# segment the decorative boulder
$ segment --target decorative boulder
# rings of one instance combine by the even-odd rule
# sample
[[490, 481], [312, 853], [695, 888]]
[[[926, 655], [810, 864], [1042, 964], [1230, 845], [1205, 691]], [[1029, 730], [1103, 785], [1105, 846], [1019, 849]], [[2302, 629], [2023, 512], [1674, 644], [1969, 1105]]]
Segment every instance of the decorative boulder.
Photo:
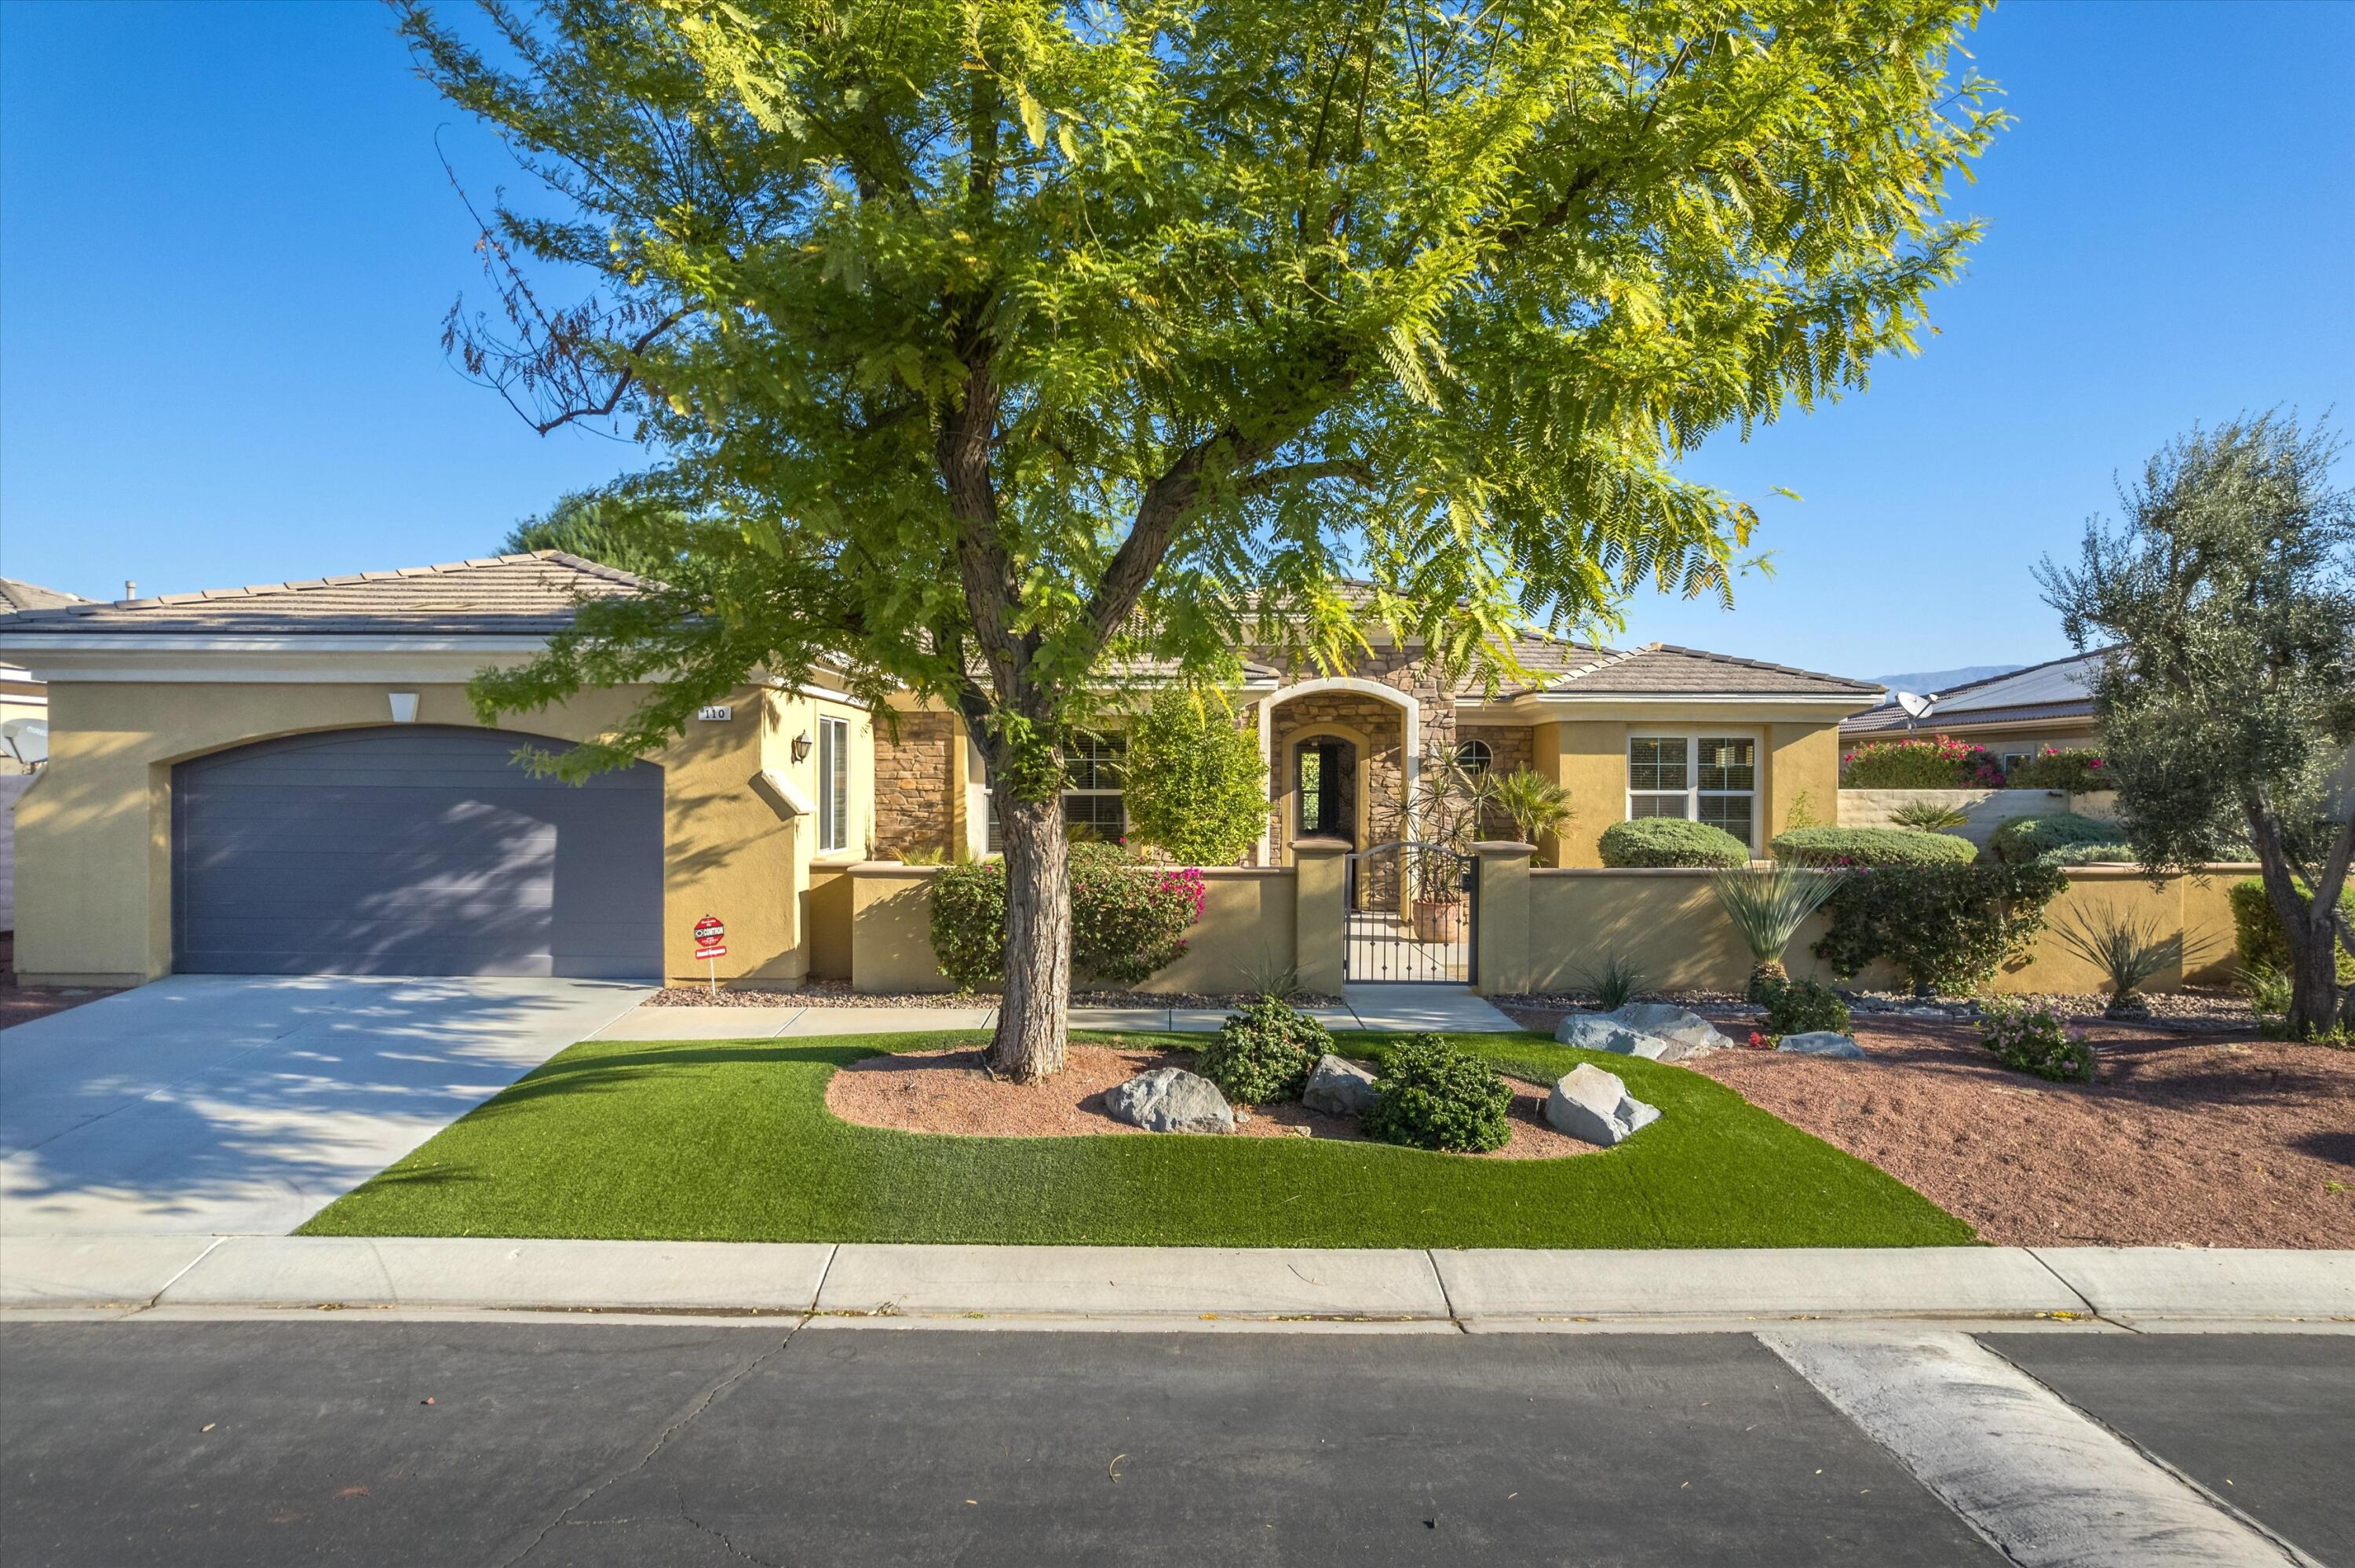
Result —
[[1112, 1088], [1105, 1096], [1106, 1109], [1114, 1118], [1152, 1132], [1231, 1133], [1234, 1128], [1237, 1118], [1221, 1092], [1207, 1079], [1180, 1068], [1167, 1067], [1146, 1072]]
[[1867, 1054], [1851, 1036], [1829, 1031], [1817, 1031], [1782, 1036], [1776, 1046], [1777, 1051], [1843, 1059], [1862, 1059]]
[[1658, 1108], [1630, 1097], [1621, 1078], [1593, 1065], [1582, 1065], [1554, 1084], [1544, 1110], [1549, 1124], [1573, 1138], [1603, 1147], [1614, 1146], [1659, 1118]]
[[1674, 1047], [1669, 1041], [1637, 1031], [1606, 1014], [1585, 1012], [1567, 1014], [1557, 1026], [1556, 1042], [1582, 1049], [1658, 1059]]
[[1666, 1003], [1633, 1002], [1603, 1015], [1638, 1033], [1667, 1042], [1670, 1047], [1653, 1059], [1673, 1062], [1712, 1050], [1732, 1048], [1735, 1043], [1705, 1018], [1688, 1010]]
[[1302, 1094], [1302, 1104], [1309, 1109], [1337, 1116], [1359, 1116], [1371, 1107], [1378, 1099], [1373, 1072], [1331, 1054], [1321, 1055]]

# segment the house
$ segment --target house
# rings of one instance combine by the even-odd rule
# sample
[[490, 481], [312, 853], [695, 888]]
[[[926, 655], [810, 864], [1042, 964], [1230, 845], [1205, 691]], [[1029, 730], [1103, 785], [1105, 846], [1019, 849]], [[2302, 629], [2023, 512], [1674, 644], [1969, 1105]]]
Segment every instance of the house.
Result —
[[[28, 754], [38, 754], [38, 734], [26, 735], [26, 726], [44, 726], [48, 718], [45, 685], [21, 666], [0, 660], [0, 775], [21, 774], [33, 770]], [[16, 579], [0, 577], [0, 614], [88, 603], [78, 596]]]
[[[33, 609], [0, 619], [0, 652], [49, 683], [51, 761], [19, 809], [19, 969], [36, 982], [133, 983], [170, 972], [383, 972], [702, 978], [690, 928], [706, 914], [726, 923], [722, 979], [773, 986], [848, 970], [849, 868], [871, 856], [988, 853], [990, 780], [957, 715], [906, 696], [873, 715], [823, 669], [803, 686], [760, 679], [709, 709], [664, 750], [577, 787], [533, 774], [517, 754], [598, 735], [636, 702], [629, 689], [595, 693], [493, 730], [478, 726], [464, 690], [474, 671], [524, 661], [570, 618], [577, 598], [637, 592], [639, 579], [577, 557], [547, 552], [159, 599]], [[1820, 821], [1835, 810], [1840, 723], [1881, 695], [1874, 684], [1659, 643], [1618, 651], [1529, 636], [1516, 652], [1527, 675], [1497, 691], [1441, 679], [1421, 649], [1371, 634], [1372, 649], [1345, 673], [1305, 673], [1254, 657], [1233, 700], [1271, 763], [1272, 810], [1254, 863], [1287, 866], [1296, 839], [1340, 837], [1362, 848], [1409, 835], [1401, 804], [1426, 756], [1454, 755], [1474, 768], [1532, 768], [1567, 789], [1577, 815], [1547, 852], [1567, 866], [1595, 865], [1602, 829], [1628, 816], [1680, 815], [1717, 822], [1760, 852], [1805, 799]], [[1124, 827], [1118, 714], [1071, 756], [1066, 819], [1108, 835]]]
[[1983, 746], [2008, 768], [2045, 748], [2070, 749], [2098, 745], [2091, 686], [2105, 651], [2094, 651], [2033, 665], [1932, 694], [1927, 711], [1915, 716], [1891, 702], [1849, 717], [1839, 726], [1843, 746], [1939, 734]]

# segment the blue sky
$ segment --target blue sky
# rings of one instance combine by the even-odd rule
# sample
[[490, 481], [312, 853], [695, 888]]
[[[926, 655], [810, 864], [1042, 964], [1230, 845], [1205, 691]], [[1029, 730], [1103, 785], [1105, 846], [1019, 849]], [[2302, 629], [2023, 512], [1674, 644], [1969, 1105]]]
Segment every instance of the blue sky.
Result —
[[[580, 431], [539, 439], [444, 364], [438, 324], [453, 296], [477, 284], [470, 224], [442, 174], [435, 141], [478, 191], [512, 176], [502, 151], [416, 80], [382, 11], [371, 4], [87, 5], [0, 3], [0, 573], [94, 596], [176, 591], [458, 558], [489, 549], [516, 518], [632, 465], [635, 449]], [[1759, 503], [1778, 575], [1742, 582], [1735, 612], [1646, 596], [1629, 606], [1629, 634], [1859, 674], [2052, 657], [2065, 647], [2029, 575], [2040, 554], [2070, 548], [2087, 515], [2112, 509], [2112, 478], [2190, 424], [2280, 403], [2355, 425], [2355, 5], [2013, 0], [1982, 26], [1972, 48], [2018, 120], [1957, 202], [1993, 226], [1966, 278], [1939, 300], [1923, 356], [1882, 365], [1869, 393], [1811, 417], [1703, 450], [1690, 470]]]

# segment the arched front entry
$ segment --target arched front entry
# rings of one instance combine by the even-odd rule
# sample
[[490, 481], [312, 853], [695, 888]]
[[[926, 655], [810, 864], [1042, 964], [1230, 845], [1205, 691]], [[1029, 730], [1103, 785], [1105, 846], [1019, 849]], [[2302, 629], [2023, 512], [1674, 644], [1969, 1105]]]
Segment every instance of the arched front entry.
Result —
[[174, 963], [178, 972], [543, 976], [651, 980], [662, 974], [663, 772], [643, 761], [575, 785], [534, 776], [513, 760], [517, 747], [538, 737], [497, 731], [413, 724], [285, 736], [191, 759], [174, 768], [172, 849]]

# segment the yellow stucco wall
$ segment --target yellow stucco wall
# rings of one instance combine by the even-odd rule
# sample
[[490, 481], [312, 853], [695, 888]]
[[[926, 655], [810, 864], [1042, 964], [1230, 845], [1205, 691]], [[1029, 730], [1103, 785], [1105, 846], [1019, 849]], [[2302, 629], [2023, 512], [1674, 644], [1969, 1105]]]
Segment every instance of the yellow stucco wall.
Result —
[[1533, 766], [1568, 791], [1576, 814], [1563, 832], [1540, 843], [1540, 858], [1550, 867], [1600, 868], [1599, 837], [1605, 829], [1625, 818], [1628, 739], [1633, 735], [1721, 727], [1726, 734], [1754, 736], [1758, 740], [1758, 854], [1764, 856], [1772, 836], [1785, 828], [1803, 791], [1809, 810], [1818, 824], [1832, 825], [1837, 815], [1839, 743], [1836, 722], [1822, 719], [1763, 721], [1745, 713], [1698, 705], [1668, 705], [1632, 720], [1564, 719], [1533, 726]]
[[[18, 811], [18, 969], [29, 978], [58, 982], [137, 982], [170, 972], [171, 766], [196, 756], [287, 734], [386, 725], [389, 685], [419, 694], [418, 723], [474, 726], [463, 686], [452, 683], [52, 683], [53, 760]], [[784, 749], [798, 718], [814, 710], [814, 700], [749, 688], [730, 698], [731, 719], [696, 722], [677, 742], [646, 759], [665, 769], [665, 966], [674, 979], [703, 978], [692, 957], [691, 922], [709, 912], [727, 921], [729, 957], [720, 962], [720, 979], [773, 984], [798, 980], [808, 965], [798, 897], [814, 829], [784, 817], [752, 784], [764, 766], [800, 775], [805, 792], [814, 786], [815, 756], [796, 768]], [[593, 736], [621, 718], [640, 694], [625, 689], [595, 694], [500, 727], [565, 741]], [[862, 802], [870, 794], [871, 736], [852, 745], [852, 798]], [[825, 704], [852, 717], [855, 738], [867, 728], [863, 710]]]

